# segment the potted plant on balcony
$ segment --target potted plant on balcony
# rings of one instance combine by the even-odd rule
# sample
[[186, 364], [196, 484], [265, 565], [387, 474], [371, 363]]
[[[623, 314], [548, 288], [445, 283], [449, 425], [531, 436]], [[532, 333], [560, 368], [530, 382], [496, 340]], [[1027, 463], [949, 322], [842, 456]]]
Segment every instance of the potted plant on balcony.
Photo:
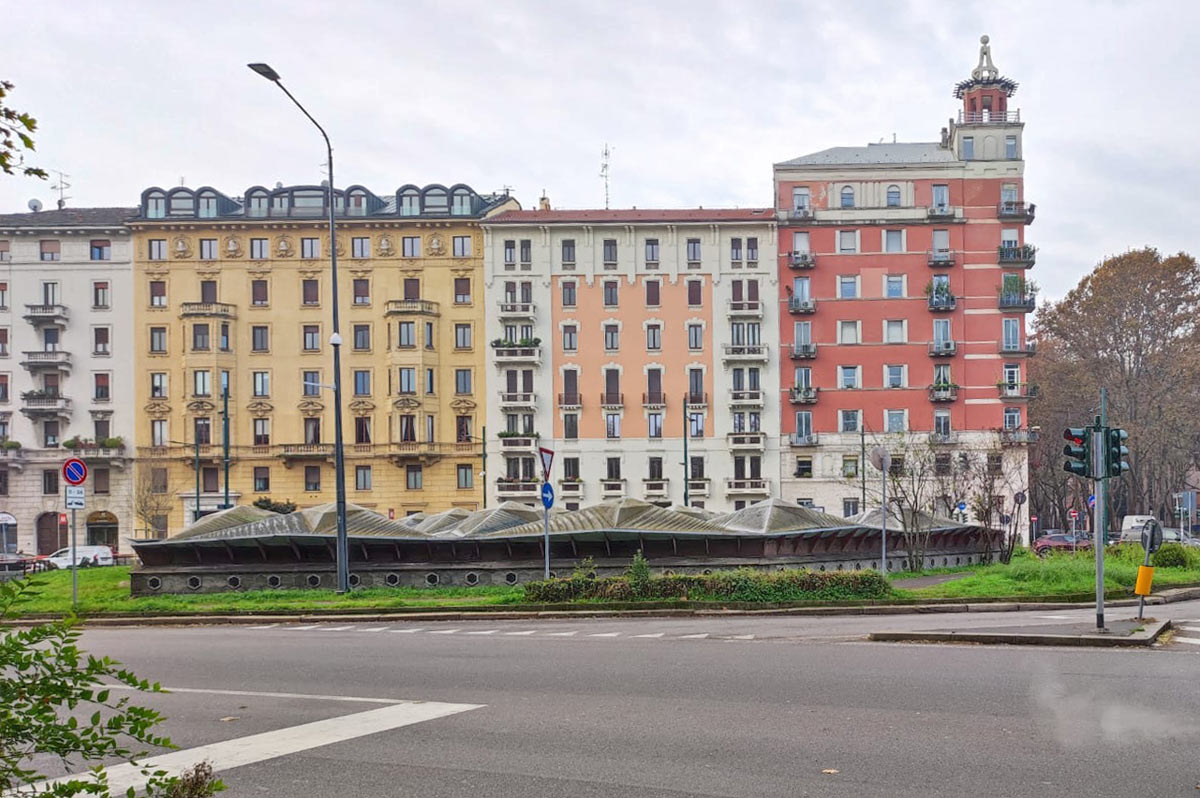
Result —
[[58, 395], [44, 389], [35, 389], [28, 391], [22, 392], [21, 397], [24, 400], [46, 399]]
[[114, 436], [103, 439], [100, 444], [103, 448], [121, 450], [123, 450], [125, 445], [123, 437], [119, 436]]
[[19, 450], [22, 448], [22, 444], [18, 441], [7, 439], [3, 440], [3, 449], [9, 451]]
[[71, 450], [84, 449], [89, 442], [77, 435], [62, 442], [62, 447]]

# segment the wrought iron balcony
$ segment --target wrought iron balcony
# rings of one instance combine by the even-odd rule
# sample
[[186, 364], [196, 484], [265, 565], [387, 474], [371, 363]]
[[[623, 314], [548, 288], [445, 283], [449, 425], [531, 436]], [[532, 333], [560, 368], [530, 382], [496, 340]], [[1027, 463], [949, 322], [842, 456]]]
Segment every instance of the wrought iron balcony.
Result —
[[1023, 445], [1035, 443], [1039, 440], [1040, 434], [1039, 429], [1029, 428], [1000, 429], [1000, 435], [1002, 444], [1007, 445]]
[[936, 384], [928, 387], [928, 392], [929, 400], [933, 402], [954, 402], [957, 398], [957, 394], [958, 386], [954, 384]]
[[429, 315], [436, 316], [440, 314], [440, 306], [438, 302], [419, 299], [400, 299], [398, 300], [388, 300], [385, 304], [385, 315], [408, 314]]
[[602, 392], [600, 395], [600, 406], [606, 409], [621, 409], [624, 405], [623, 393], [617, 392]]
[[948, 357], [956, 355], [956, 342], [952, 340], [942, 340], [931, 342], [928, 347], [929, 355], [935, 357]]
[[959, 435], [955, 432], [944, 433], [930, 432], [928, 438], [930, 445], [952, 445], [957, 443]]
[[1035, 216], [1036, 205], [1032, 203], [1027, 203], [1020, 201], [1007, 201], [1000, 203], [997, 207], [997, 214], [999, 219], [1004, 220], [1020, 220], [1027, 224], [1033, 223]]
[[730, 404], [736, 406], [762, 406], [764, 401], [763, 392], [760, 390], [741, 390], [735, 389], [730, 392], [729, 397]]
[[956, 217], [957, 210], [955, 206], [947, 205], [933, 205], [928, 207], [927, 212], [928, 217], [932, 219], [952, 219]]
[[581, 394], [577, 393], [562, 393], [558, 394], [558, 406], [562, 409], [580, 409], [582, 406]]
[[785, 212], [789, 221], [811, 221], [814, 217], [814, 213], [812, 207], [804, 207], [802, 208], [793, 208]]
[[815, 312], [816, 306], [816, 300], [811, 298], [793, 296], [788, 299], [788, 309], [790, 313], [797, 314], [811, 314]]
[[819, 390], [817, 387], [807, 386], [809, 387], [792, 387], [789, 392], [791, 404], [813, 404], [817, 401]]
[[799, 252], [793, 252], [787, 253], [789, 267], [793, 269], [806, 270], [814, 268], [815, 264], [815, 257], [812, 252], [804, 251]]
[[734, 317], [762, 317], [763, 313], [763, 306], [761, 300], [729, 300], [729, 316]]
[[1006, 342], [1002, 343], [999, 350], [1001, 354], [1012, 357], [1017, 356], [1032, 356], [1036, 354], [1037, 345], [1035, 341], [1025, 340], [1027, 341], [1014, 343]]
[[927, 264], [931, 267], [951, 267], [955, 265], [957, 257], [957, 253], [949, 249], [932, 249], [927, 252]]
[[502, 407], [521, 408], [527, 408], [536, 406], [536, 393], [524, 391], [518, 392], [500, 391], [500, 403]]
[[815, 358], [817, 350], [817, 345], [813, 343], [793, 343], [789, 348], [789, 354], [792, 360], [805, 359], [811, 359]]
[[1030, 267], [1036, 262], [1037, 247], [1030, 244], [1024, 245], [1002, 245], [997, 248], [997, 258], [999, 263], [1007, 265]]
[[930, 311], [939, 312], [953, 311], [956, 307], [956, 298], [953, 294], [947, 293], [933, 293], [928, 298], [928, 307]]
[[655, 392], [644, 392], [642, 395], [642, 405], [647, 408], [654, 409], [663, 409], [666, 405], [666, 394], [660, 391]]
[[219, 302], [182, 302], [180, 306], [180, 316], [185, 318], [190, 317], [206, 317], [232, 319], [236, 318], [236, 306], [232, 304]]
[[684, 404], [689, 410], [694, 409], [700, 409], [707, 408], [708, 404], [708, 400], [707, 393], [699, 392], [690, 392], [684, 394]]
[[814, 433], [803, 434], [799, 433], [792, 433], [788, 435], [788, 444], [792, 447], [809, 447], [816, 446], [818, 441], [818, 436]]
[[496, 365], [522, 364], [535, 365], [541, 365], [542, 355], [540, 345], [522, 345], [510, 342], [493, 343], [493, 359]]
[[768, 358], [767, 348], [766, 344], [757, 343], [753, 344], [725, 344], [723, 348], [723, 358], [726, 360], [739, 360], [766, 361]]
[[997, 386], [1001, 398], [1011, 400], [1026, 400], [1034, 398], [1038, 395], [1038, 388], [1037, 384], [1001, 382]]
[[998, 298], [998, 309], [1003, 310], [1030, 312], [1036, 310], [1036, 294], [1029, 292], [1006, 292], [1002, 291]]
[[770, 480], [763, 478], [744, 478], [732, 477], [725, 480], [725, 485], [726, 493], [733, 494], [770, 495]]

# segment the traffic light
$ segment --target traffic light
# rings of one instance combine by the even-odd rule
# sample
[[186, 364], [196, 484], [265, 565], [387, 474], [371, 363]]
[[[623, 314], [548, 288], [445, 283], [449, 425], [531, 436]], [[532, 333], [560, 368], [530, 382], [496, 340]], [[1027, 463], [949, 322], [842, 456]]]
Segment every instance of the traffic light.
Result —
[[1127, 432], [1120, 428], [1106, 428], [1105, 433], [1106, 450], [1105, 455], [1105, 477], [1120, 477], [1125, 472], [1129, 470], [1129, 466], [1125, 459], [1129, 454], [1129, 449], [1123, 444], [1129, 437]]
[[1064, 471], [1086, 478], [1091, 477], [1091, 431], [1087, 428], [1066, 428], [1063, 433], [1063, 439], [1069, 442], [1063, 449], [1063, 454], [1068, 458], [1063, 467]]

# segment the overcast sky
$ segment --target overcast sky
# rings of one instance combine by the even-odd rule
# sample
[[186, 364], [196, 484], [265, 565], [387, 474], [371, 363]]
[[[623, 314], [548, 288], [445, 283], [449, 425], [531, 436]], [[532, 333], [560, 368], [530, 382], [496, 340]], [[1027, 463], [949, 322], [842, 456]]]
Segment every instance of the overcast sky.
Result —
[[[1102, 257], [1141, 245], [1198, 253], [1196, 220], [1200, 215], [1200, 111], [1196, 111], [1200, 2], [806, 2], [506, 2], [319, 0], [240, 2], [2, 0], [6, 32], [0, 76], [17, 84], [10, 103], [39, 119], [37, 164], [69, 173], [71, 205], [134, 205], [146, 186], [211, 185], [234, 196], [253, 184], [317, 182], [324, 154], [319, 136], [276, 89], [244, 67], [249, 61], [267, 61], [326, 128], [334, 142], [338, 186], [359, 182], [383, 194], [405, 183], [464, 182], [485, 193], [508, 185], [526, 208], [545, 190], [555, 207], [604, 207], [599, 155], [605, 142], [611, 146], [611, 202], [614, 207], [770, 206], [772, 163], [826, 148], [884, 140], [931, 141], [959, 107], [950, 90], [976, 64], [979, 34], [990, 34], [995, 64], [1021, 85], [1013, 101], [1025, 120], [1026, 198], [1039, 206], [1028, 240], [1041, 247], [1035, 277], [1048, 297], [1059, 297]], [[0, 177], [0, 212], [19, 212], [33, 196], [54, 207], [50, 182]]]

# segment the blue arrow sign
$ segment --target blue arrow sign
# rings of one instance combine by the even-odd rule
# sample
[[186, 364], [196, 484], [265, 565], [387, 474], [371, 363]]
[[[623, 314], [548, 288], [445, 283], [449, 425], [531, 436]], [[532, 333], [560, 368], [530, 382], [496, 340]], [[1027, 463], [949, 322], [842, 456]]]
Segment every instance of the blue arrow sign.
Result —
[[541, 497], [544, 508], [548, 509], [552, 507], [555, 497], [552, 485], [548, 482], [542, 484], [541, 493]]
[[957, 506], [957, 509], [961, 512], [966, 512], [967, 506], [965, 502], [960, 501]]
[[1088, 499], [1088, 503], [1089, 507], [1094, 507], [1096, 499], [1095, 500], [1095, 495], [1090, 495]]

